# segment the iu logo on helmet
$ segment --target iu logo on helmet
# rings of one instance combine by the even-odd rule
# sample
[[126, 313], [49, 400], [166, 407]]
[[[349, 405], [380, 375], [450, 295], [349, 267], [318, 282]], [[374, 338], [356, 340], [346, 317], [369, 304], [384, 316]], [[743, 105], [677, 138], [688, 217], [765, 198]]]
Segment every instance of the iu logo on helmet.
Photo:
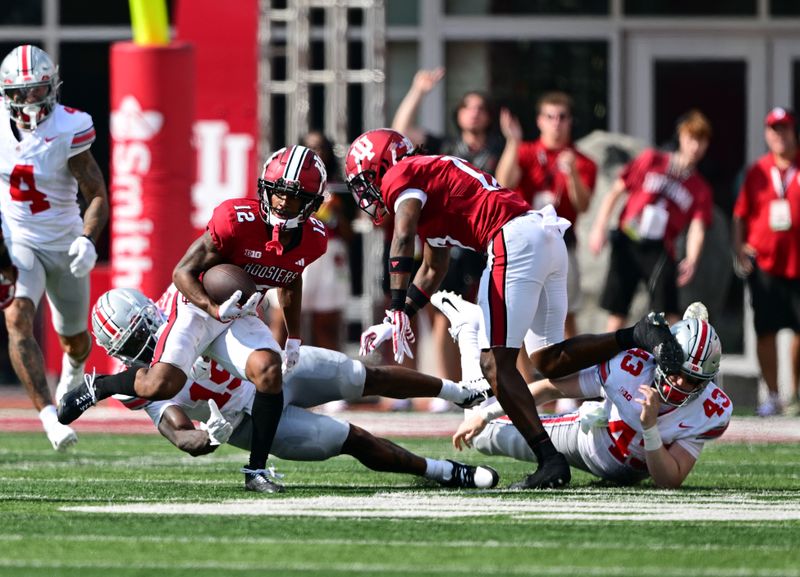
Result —
[[367, 136], [363, 135], [353, 143], [350, 150], [350, 154], [354, 159], [359, 170], [362, 170], [361, 166], [364, 160], [372, 160], [375, 155], [373, 144]]

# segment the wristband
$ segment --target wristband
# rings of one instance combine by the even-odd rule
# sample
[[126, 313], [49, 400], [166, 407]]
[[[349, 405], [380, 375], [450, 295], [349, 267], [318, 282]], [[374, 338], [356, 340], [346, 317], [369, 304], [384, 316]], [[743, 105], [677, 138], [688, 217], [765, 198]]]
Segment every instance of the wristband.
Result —
[[651, 427], [643, 430], [642, 434], [644, 442], [644, 447], [646, 451], [655, 451], [661, 448], [663, 445], [662, 439], [657, 424]]
[[404, 308], [406, 313], [409, 318], [413, 317], [416, 313], [427, 305], [430, 300], [430, 297], [413, 283], [409, 285], [406, 297], [412, 302], [406, 303]]
[[405, 305], [407, 290], [405, 289], [391, 289], [390, 292], [391, 296], [391, 300], [390, 309], [394, 311], [395, 310], [405, 310]]
[[96, 249], [96, 244], [94, 240], [91, 236], [87, 234], [83, 234], [82, 236], [88, 239]]
[[412, 273], [414, 261], [413, 257], [401, 256], [390, 256], [388, 260], [388, 269], [390, 274]]

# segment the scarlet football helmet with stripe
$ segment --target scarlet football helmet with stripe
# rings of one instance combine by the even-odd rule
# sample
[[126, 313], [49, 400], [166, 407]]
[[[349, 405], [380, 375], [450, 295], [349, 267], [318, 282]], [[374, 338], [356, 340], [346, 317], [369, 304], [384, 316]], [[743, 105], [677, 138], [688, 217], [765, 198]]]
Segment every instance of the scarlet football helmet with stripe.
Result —
[[125, 288], [115, 288], [104, 293], [95, 304], [91, 314], [92, 328], [97, 344], [106, 350], [108, 354], [129, 366], [136, 362], [140, 362], [149, 364], [152, 358], [157, 340], [156, 333], [165, 320], [162, 314], [153, 302], [138, 290]]
[[[264, 164], [261, 176], [258, 180], [258, 195], [262, 220], [272, 226], [279, 225], [285, 229], [296, 228], [308, 219], [323, 203], [327, 179], [327, 173], [323, 162], [310, 148], [299, 145], [283, 148], [272, 154]], [[276, 194], [299, 198], [303, 202], [299, 211], [296, 215], [281, 214], [272, 205], [272, 197]]]
[[380, 189], [382, 179], [387, 170], [404, 158], [414, 153], [414, 146], [406, 136], [394, 130], [384, 128], [367, 131], [355, 140], [348, 149], [346, 160], [346, 175], [348, 188], [355, 198], [358, 207], [369, 215], [375, 224], [381, 223], [385, 209]]
[[33, 130], [53, 112], [57, 102], [60, 83], [58, 68], [47, 53], [38, 47], [30, 45], [22, 45], [13, 49], [4, 59], [0, 65], [0, 94], [3, 98], [3, 102], [10, 115], [24, 128]]

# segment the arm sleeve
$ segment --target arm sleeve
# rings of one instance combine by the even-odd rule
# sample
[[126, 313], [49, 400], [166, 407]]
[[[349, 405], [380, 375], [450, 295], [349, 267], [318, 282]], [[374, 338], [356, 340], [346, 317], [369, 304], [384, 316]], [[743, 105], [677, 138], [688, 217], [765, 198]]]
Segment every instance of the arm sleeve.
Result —
[[207, 225], [207, 229], [217, 250], [223, 255], [226, 255], [228, 247], [226, 240], [232, 238], [232, 229], [226, 203], [222, 203], [214, 209], [212, 216]]
[[89, 149], [96, 138], [96, 133], [91, 116], [85, 112], [75, 111], [74, 113], [76, 122], [71, 141], [68, 157], [70, 158]]
[[394, 204], [393, 209], [396, 215], [398, 206], [406, 199], [411, 199], [415, 198], [419, 200], [424, 208], [427, 200], [427, 195], [423, 190], [410, 188], [403, 191], [398, 195]]

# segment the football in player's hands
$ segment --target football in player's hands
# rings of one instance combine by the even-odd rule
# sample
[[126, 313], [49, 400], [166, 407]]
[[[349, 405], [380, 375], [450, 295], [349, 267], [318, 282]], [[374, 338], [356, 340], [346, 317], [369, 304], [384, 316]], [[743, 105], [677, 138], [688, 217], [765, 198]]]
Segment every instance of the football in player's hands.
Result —
[[250, 275], [237, 265], [223, 263], [212, 267], [203, 273], [202, 282], [204, 289], [216, 304], [221, 304], [228, 300], [237, 289], [243, 293], [238, 303], [241, 307], [258, 290]]

